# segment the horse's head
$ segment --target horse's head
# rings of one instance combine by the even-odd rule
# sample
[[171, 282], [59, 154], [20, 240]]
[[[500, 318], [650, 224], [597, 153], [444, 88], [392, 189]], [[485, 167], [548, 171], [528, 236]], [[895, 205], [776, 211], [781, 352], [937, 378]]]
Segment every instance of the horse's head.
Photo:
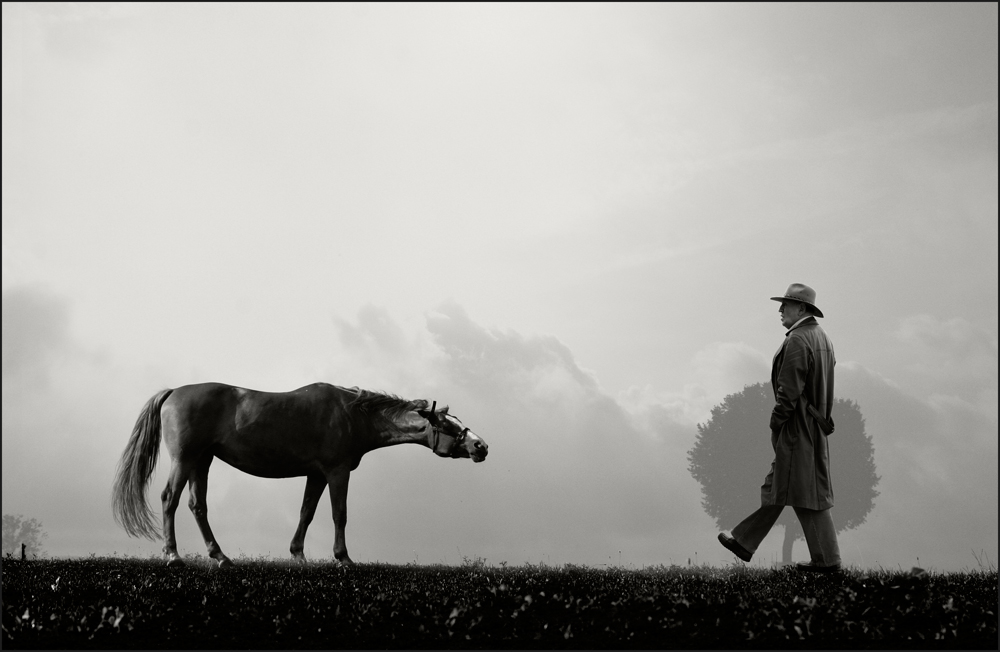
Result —
[[436, 401], [429, 410], [421, 410], [417, 412], [430, 423], [432, 430], [429, 442], [430, 447], [438, 456], [456, 458], [470, 458], [476, 463], [484, 461], [488, 453], [488, 446], [484, 441], [461, 422], [458, 418], [448, 414], [448, 405], [436, 410]]

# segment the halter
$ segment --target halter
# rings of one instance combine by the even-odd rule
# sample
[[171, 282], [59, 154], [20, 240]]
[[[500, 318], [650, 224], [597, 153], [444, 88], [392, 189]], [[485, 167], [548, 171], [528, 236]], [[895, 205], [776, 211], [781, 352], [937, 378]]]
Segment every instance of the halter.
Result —
[[[429, 442], [431, 449], [438, 455], [444, 457], [450, 457], [452, 452], [456, 446], [462, 444], [471, 428], [464, 427], [457, 436], [446, 433], [443, 428], [437, 425], [438, 419], [435, 412], [436, 404], [434, 400], [430, 413], [433, 417], [433, 421], [429, 420], [432, 430]], [[445, 443], [445, 449], [441, 446], [443, 438], [450, 440], [450, 443]]]

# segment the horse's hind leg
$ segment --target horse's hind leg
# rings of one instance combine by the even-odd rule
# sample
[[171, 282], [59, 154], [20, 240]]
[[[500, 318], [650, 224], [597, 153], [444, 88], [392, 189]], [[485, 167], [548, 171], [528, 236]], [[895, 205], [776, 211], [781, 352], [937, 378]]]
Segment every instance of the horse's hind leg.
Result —
[[307, 529], [313, 519], [319, 501], [327, 485], [327, 481], [324, 475], [308, 475], [302, 506], [300, 512], [300, 520], [296, 531], [291, 542], [290, 551], [294, 560], [305, 561], [304, 552], [304, 542]]
[[177, 551], [174, 520], [176, 511], [184, 484], [187, 480], [192, 470], [190, 466], [177, 459], [174, 459], [165, 489], [161, 492], [164, 543], [163, 550], [168, 566], [183, 566], [184, 562], [178, 555]]
[[216, 542], [207, 517], [208, 510], [207, 505], [207, 493], [209, 469], [214, 457], [211, 453], [207, 453], [198, 462], [189, 480], [189, 507], [193, 514], [205, 541], [209, 556], [217, 561], [220, 568], [233, 567], [231, 560], [222, 552], [221, 548]]

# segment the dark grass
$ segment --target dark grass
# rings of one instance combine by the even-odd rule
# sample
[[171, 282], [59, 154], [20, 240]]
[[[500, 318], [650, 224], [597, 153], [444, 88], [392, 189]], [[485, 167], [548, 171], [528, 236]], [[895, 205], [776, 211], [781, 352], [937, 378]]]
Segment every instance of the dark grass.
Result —
[[362, 564], [346, 570], [321, 562], [305, 563], [242, 559], [233, 570], [218, 571], [204, 558], [179, 569], [167, 569], [161, 559], [95, 558], [80, 560], [3, 561], [3, 649], [54, 648], [150, 649], [403, 648], [930, 648], [996, 649], [998, 588], [996, 569], [945, 574], [850, 570], [836, 577], [804, 575], [793, 570], [664, 566], [642, 569], [565, 567], [491, 567], [477, 559], [460, 567]]

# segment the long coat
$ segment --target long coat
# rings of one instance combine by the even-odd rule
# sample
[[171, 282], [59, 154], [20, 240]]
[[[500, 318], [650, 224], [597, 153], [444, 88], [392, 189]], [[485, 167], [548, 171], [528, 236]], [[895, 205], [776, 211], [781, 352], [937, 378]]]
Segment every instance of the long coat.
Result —
[[771, 381], [776, 402], [770, 418], [771, 440], [776, 457], [761, 489], [762, 505], [785, 505], [820, 510], [832, 507], [834, 502], [828, 443], [815, 418], [807, 412], [805, 400], [812, 404], [829, 421], [834, 398], [834, 376], [835, 356], [832, 342], [813, 317], [809, 317], [788, 331], [782, 344], [773, 359]]

